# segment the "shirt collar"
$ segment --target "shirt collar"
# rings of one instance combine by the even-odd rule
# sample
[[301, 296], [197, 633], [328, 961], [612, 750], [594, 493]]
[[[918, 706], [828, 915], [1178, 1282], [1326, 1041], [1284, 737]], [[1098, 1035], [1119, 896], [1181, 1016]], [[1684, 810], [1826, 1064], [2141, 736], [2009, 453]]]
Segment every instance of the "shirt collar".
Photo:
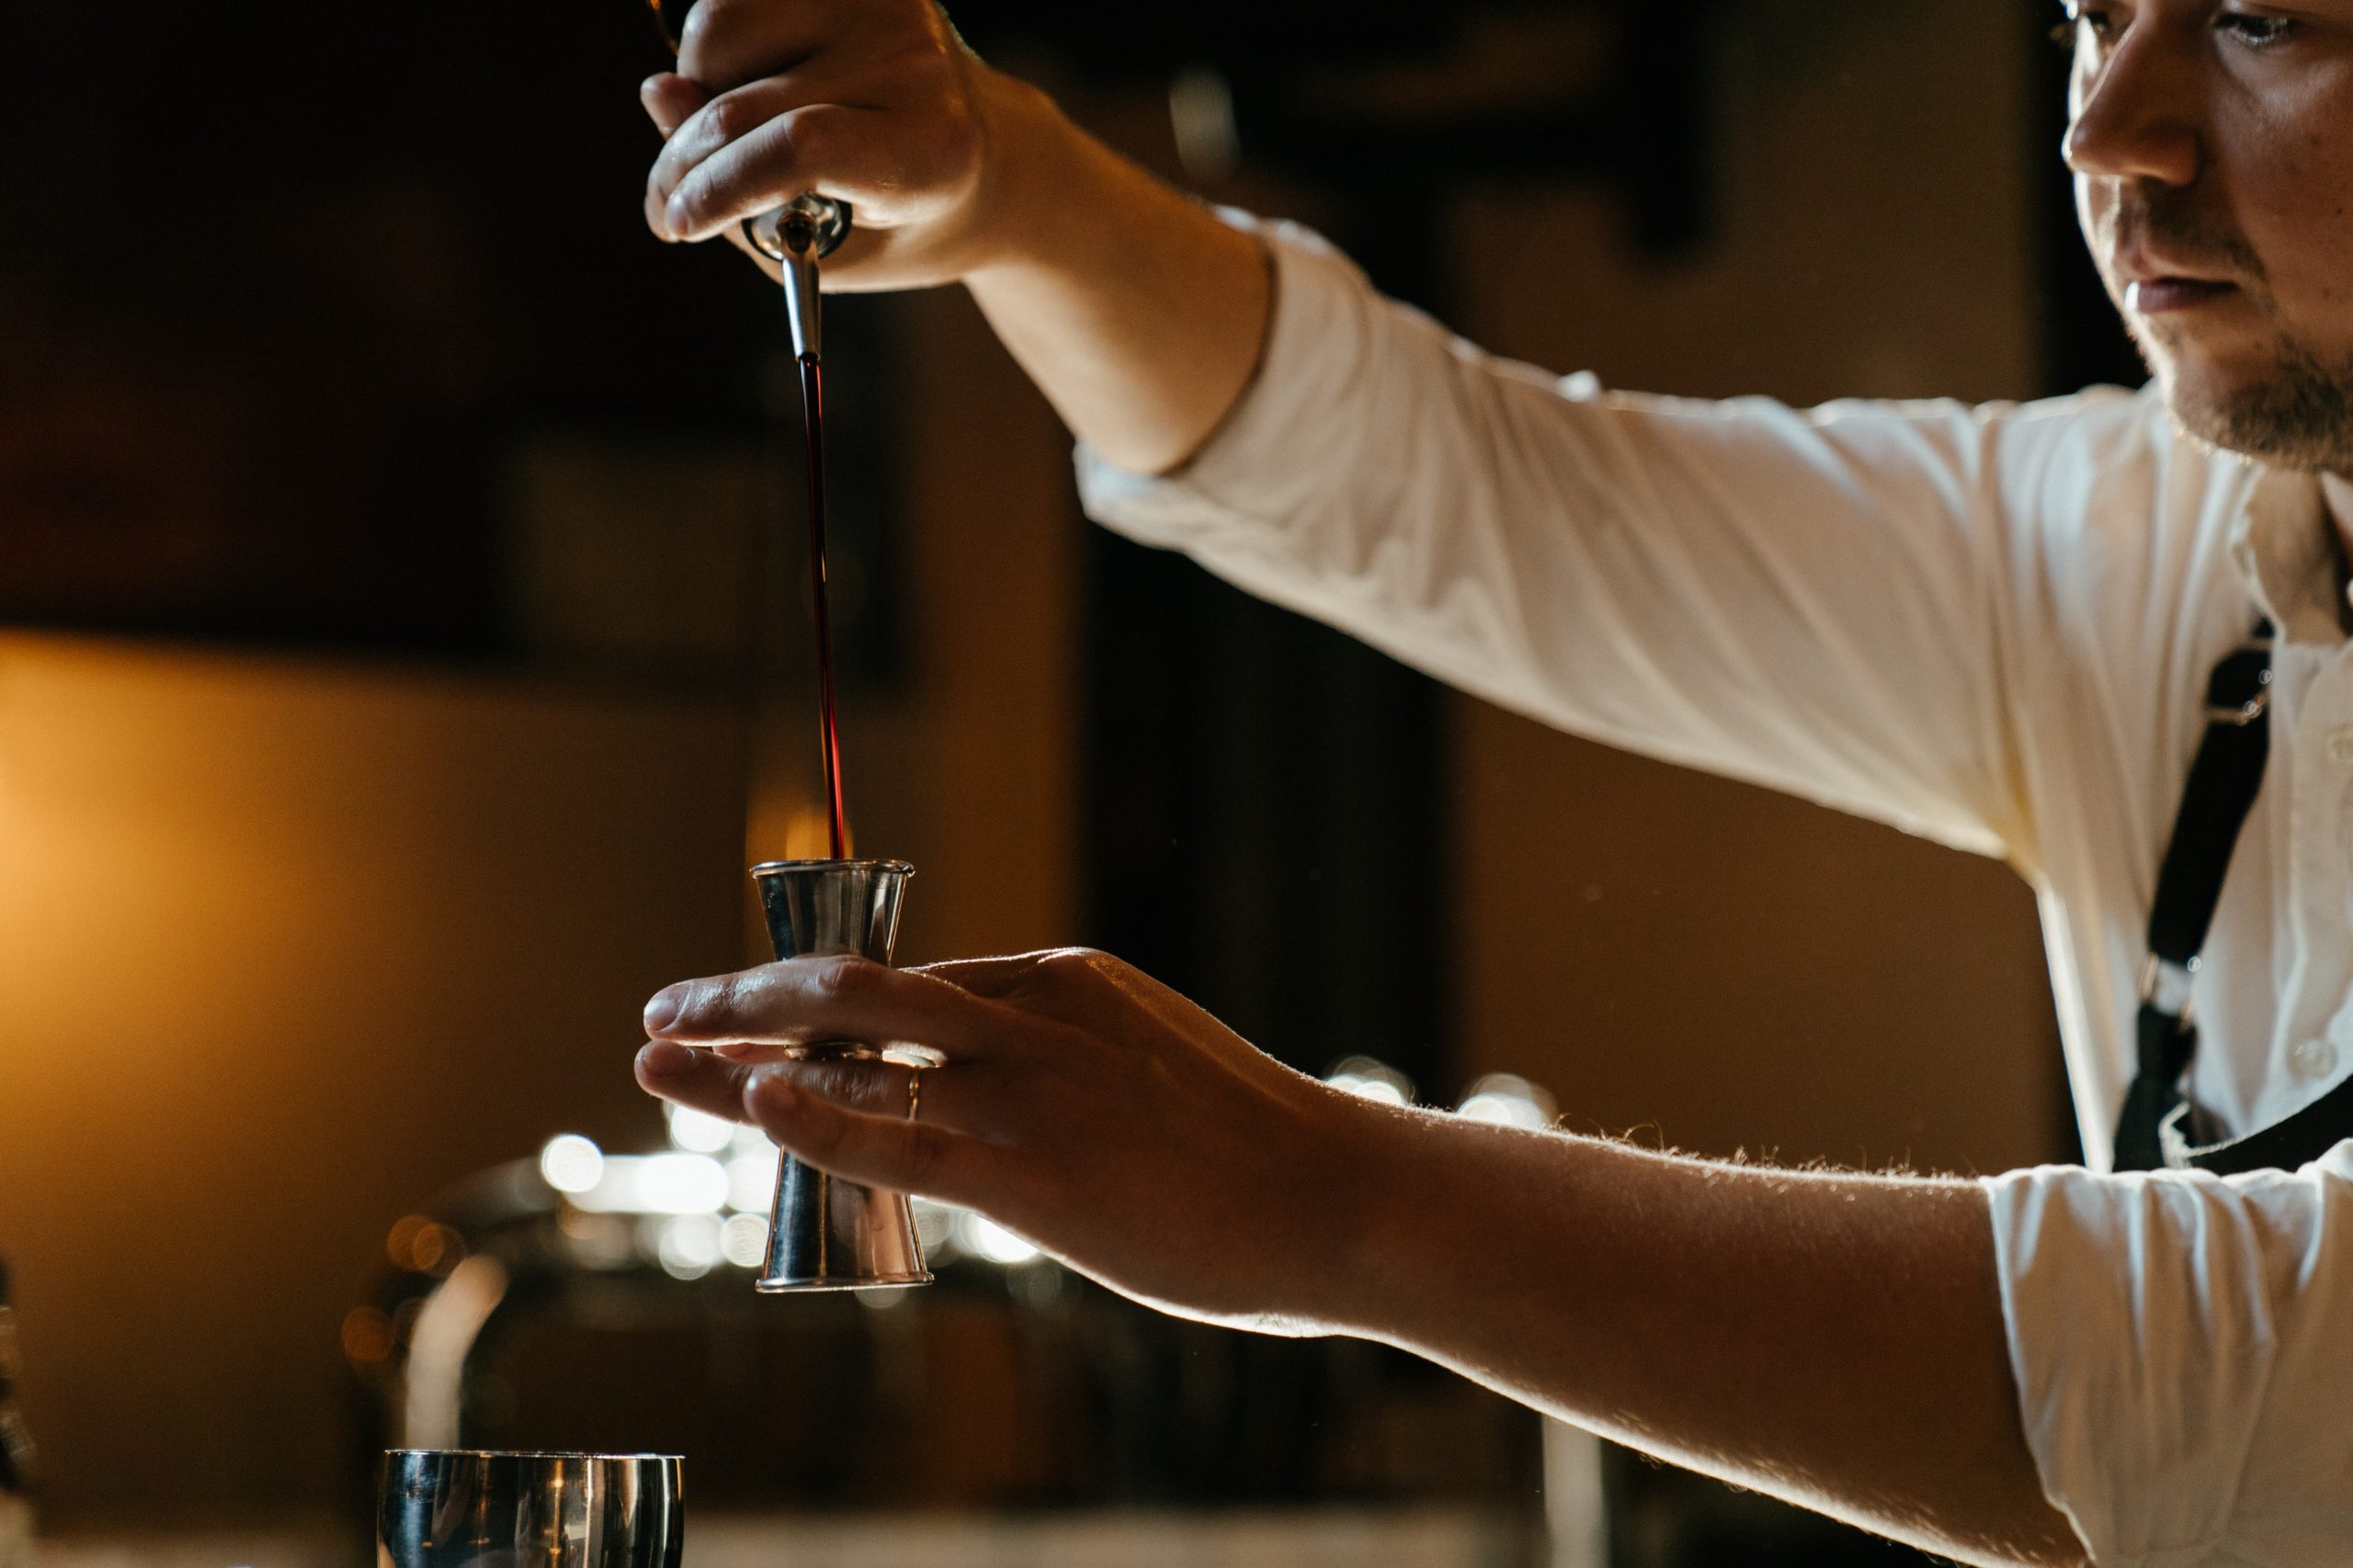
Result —
[[2341, 516], [2353, 517], [2353, 486], [2332, 476], [2316, 484], [2309, 474], [2257, 468], [2251, 494], [2232, 531], [2231, 557], [2254, 597], [2286, 641], [2338, 645], [2347, 641], [2340, 611], [2338, 560], [2327, 508], [2335, 506]]

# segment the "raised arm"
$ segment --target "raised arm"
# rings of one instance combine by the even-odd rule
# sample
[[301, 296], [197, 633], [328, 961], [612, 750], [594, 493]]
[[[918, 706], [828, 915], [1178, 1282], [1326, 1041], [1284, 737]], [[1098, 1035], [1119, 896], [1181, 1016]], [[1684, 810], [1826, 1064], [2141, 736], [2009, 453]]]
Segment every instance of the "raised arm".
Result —
[[701, 0], [690, 15], [677, 73], [648, 80], [643, 102], [668, 141], [648, 180], [646, 217], [657, 234], [677, 242], [734, 236], [738, 223], [811, 188], [851, 201], [858, 228], [824, 272], [828, 287], [873, 290], [965, 282], [999, 335], [1079, 437], [1125, 469], [1154, 473], [1178, 464], [1216, 427], [1251, 375], [1269, 314], [1270, 281], [1258, 244], [1082, 132], [1039, 90], [991, 69], [967, 48], [931, 0]]
[[[1976, 1563], [2077, 1563], [2082, 1546], [2045, 1497], [2019, 1422], [1985, 1193], [1967, 1183], [1798, 1173], [1657, 1155], [1600, 1141], [1507, 1130], [1358, 1101], [1279, 1065], [1167, 989], [1101, 954], [1065, 952], [897, 973], [851, 960], [802, 961], [672, 988], [654, 999], [638, 1074], [651, 1091], [763, 1127], [783, 1145], [838, 1174], [978, 1208], [1113, 1289], [1182, 1314], [1274, 1332], [1353, 1334], [1416, 1351], [1538, 1408], [1654, 1453]], [[904, 1069], [779, 1062], [780, 1043], [823, 1038], [920, 1041], [947, 1054], [910, 1122]]]

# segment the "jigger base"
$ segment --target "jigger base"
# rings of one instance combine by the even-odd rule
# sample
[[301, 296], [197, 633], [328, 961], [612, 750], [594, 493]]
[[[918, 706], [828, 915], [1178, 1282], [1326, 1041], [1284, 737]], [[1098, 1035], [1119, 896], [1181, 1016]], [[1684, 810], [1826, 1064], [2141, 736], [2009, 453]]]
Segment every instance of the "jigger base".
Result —
[[852, 1278], [816, 1279], [802, 1281], [756, 1280], [754, 1290], [760, 1294], [785, 1294], [857, 1291], [924, 1285], [934, 1282], [936, 1277], [929, 1272], [904, 1275], [868, 1276]]
[[932, 1276], [925, 1263], [907, 1196], [842, 1180], [786, 1153], [780, 1159], [767, 1256], [753, 1284], [762, 1293], [891, 1288], [930, 1282]]

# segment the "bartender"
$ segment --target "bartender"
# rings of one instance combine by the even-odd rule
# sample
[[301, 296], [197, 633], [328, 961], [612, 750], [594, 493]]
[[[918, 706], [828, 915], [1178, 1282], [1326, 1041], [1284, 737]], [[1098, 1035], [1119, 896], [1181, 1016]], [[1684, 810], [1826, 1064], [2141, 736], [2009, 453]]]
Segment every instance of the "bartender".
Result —
[[[846, 1176], [977, 1208], [1106, 1284], [1177, 1313], [1278, 1333], [1358, 1335], [1416, 1351], [1559, 1418], [1968, 1562], [2321, 1565], [2353, 1556], [2353, 664], [2346, 581], [2353, 437], [2353, 0], [2139, 0], [2073, 8], [2071, 164], [2085, 235], [2154, 381], [2031, 405], [1702, 403], [1624, 394], [1492, 358], [1378, 293], [1313, 234], [1199, 206], [1086, 138], [1039, 92], [973, 58], [929, 0], [704, 0], [675, 74], [647, 83], [645, 107], [666, 134], [645, 210], [665, 239], [703, 241], [810, 187], [853, 202], [860, 224], [828, 276], [858, 290], [961, 282], [1075, 433], [1088, 511], [1486, 699], [1607, 743], [1776, 787], [2008, 860], [2039, 892], [2075, 1093], [2097, 1169], [2046, 1168], [1976, 1182], [1736, 1166], [1364, 1102], [1291, 1072], [1118, 959], [1077, 950], [891, 971], [853, 960], [801, 960], [670, 987], [649, 1004], [639, 1079], [662, 1096], [755, 1122], [801, 1156]], [[796, 1040], [918, 1041], [947, 1057], [919, 1091], [901, 1068], [782, 1060]]]

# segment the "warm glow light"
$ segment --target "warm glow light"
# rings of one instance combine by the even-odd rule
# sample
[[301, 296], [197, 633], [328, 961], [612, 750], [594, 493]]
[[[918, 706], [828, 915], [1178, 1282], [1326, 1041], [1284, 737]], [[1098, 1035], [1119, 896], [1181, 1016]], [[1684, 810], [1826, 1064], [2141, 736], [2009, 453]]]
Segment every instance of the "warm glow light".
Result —
[[539, 1165], [543, 1179], [555, 1190], [569, 1194], [584, 1193], [595, 1187], [602, 1176], [606, 1158], [594, 1142], [578, 1134], [563, 1134], [550, 1140], [542, 1150]]
[[341, 1335], [342, 1346], [347, 1358], [357, 1364], [381, 1363], [389, 1358], [393, 1347], [393, 1335], [391, 1322], [381, 1311], [374, 1307], [363, 1306], [352, 1310], [344, 1320]]
[[467, 1249], [463, 1237], [450, 1226], [428, 1221], [414, 1231], [409, 1244], [405, 1267], [415, 1271], [444, 1278], [465, 1258]]
[[783, 853], [787, 859], [824, 859], [833, 853], [833, 819], [822, 802], [795, 802], [792, 812], [783, 820]]
[[957, 1236], [962, 1250], [992, 1262], [1010, 1267], [1037, 1260], [1041, 1255], [1038, 1248], [1006, 1228], [975, 1212], [964, 1211], [957, 1217]]
[[672, 1143], [676, 1149], [703, 1153], [715, 1153], [729, 1147], [733, 1139], [734, 1124], [719, 1118], [674, 1103], [667, 1107], [669, 1135]]
[[387, 1234], [386, 1254], [393, 1267], [407, 1269], [417, 1267], [414, 1261], [414, 1247], [419, 1234], [431, 1227], [433, 1222], [425, 1215], [409, 1214], [395, 1221]]

